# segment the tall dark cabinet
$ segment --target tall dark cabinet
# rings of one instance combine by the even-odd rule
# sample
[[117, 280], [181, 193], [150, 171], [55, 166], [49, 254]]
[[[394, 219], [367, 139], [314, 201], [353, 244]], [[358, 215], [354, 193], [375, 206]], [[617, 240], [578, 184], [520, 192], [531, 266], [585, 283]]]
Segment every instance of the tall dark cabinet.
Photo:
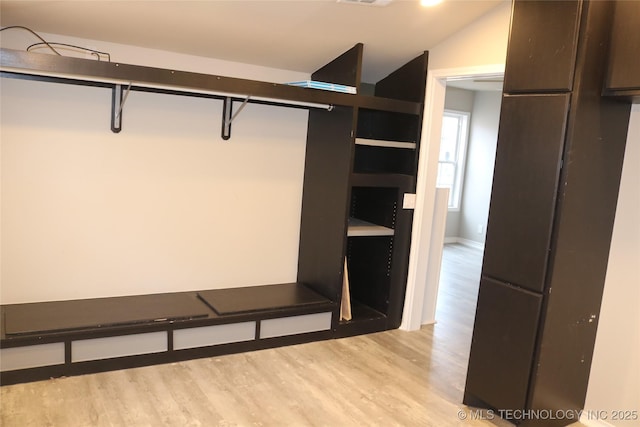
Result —
[[[340, 321], [338, 306], [333, 319], [333, 327], [337, 337], [395, 328], [400, 325], [405, 294], [412, 218], [412, 209], [403, 209], [404, 194], [415, 192], [417, 165], [423, 111], [383, 110], [365, 102], [353, 107], [337, 107], [332, 111], [310, 111], [309, 116], [302, 210], [298, 273], [299, 280], [333, 301], [341, 301], [345, 260], [351, 297], [352, 319]], [[357, 87], [361, 99], [393, 99], [423, 104], [428, 55], [424, 53], [375, 84], [361, 83], [363, 46], [359, 44], [314, 73], [312, 79]]]
[[[494, 177], [484, 259], [464, 399], [465, 404], [502, 410], [578, 410], [584, 406], [614, 219], [628, 125], [630, 106], [601, 96], [606, 71], [614, 2], [516, 0], [513, 5]], [[514, 422], [529, 426], [567, 425], [575, 421], [571, 416], [553, 419], [517, 418], [518, 412], [502, 412]]]

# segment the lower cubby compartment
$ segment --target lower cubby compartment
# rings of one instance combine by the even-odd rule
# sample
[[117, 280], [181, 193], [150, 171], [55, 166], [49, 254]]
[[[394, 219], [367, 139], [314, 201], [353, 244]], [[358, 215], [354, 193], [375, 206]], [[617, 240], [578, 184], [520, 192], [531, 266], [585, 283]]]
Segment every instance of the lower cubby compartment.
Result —
[[347, 261], [349, 276], [349, 283], [351, 298], [385, 315], [387, 314], [391, 284], [391, 276], [393, 245], [393, 236], [374, 236], [372, 237], [359, 237], [349, 238], [348, 244]]
[[[2, 338], [0, 342], [0, 381], [2, 385], [142, 366], [213, 356], [332, 338], [332, 319], [337, 305], [299, 283], [291, 283], [224, 290], [225, 297], [244, 301], [241, 307], [250, 309], [224, 315], [218, 314], [199, 296], [206, 293], [209, 303], [217, 304], [214, 295], [205, 291], [169, 294], [128, 297], [118, 297], [117, 322], [95, 323], [104, 319], [104, 311], [100, 309], [100, 299], [7, 305], [2, 306]], [[198, 316], [167, 317], [156, 307], [151, 320], [141, 323], [139, 313], [145, 309], [137, 305], [159, 300], [167, 304], [168, 313], [176, 313], [170, 302], [172, 296], [178, 302], [189, 302], [185, 305]], [[105, 306], [113, 308], [114, 298], [104, 298]], [[97, 308], [94, 318], [86, 311], [86, 307]], [[264, 294], [270, 294], [269, 303], [265, 304]], [[36, 325], [37, 332], [25, 332]], [[28, 313], [37, 318], [37, 323], [28, 317]], [[39, 315], [39, 307], [44, 310]]]
[[392, 283], [392, 277], [391, 272], [394, 236], [358, 236], [348, 238], [347, 255], [347, 262], [349, 297], [349, 302], [351, 316], [350, 320], [341, 320], [336, 329], [336, 335], [341, 337], [380, 331], [389, 329], [389, 302]]
[[382, 331], [388, 329], [388, 324], [386, 315], [359, 301], [352, 299], [351, 304], [352, 320], [341, 320], [338, 325], [336, 332], [336, 337], [344, 337], [369, 333]]

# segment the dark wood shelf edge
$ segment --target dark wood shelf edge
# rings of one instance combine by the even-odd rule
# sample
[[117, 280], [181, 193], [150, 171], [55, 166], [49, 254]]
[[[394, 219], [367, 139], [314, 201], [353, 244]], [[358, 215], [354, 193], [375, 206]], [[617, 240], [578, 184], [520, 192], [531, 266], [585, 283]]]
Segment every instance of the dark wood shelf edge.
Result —
[[632, 89], [607, 89], [603, 90], [602, 96], [612, 99], [615, 99], [624, 102], [636, 104], [640, 103], [640, 88], [636, 88]]
[[[63, 57], [46, 54], [26, 52], [10, 49], [0, 48], [0, 64], [3, 74], [7, 77], [18, 77], [22, 75], [30, 79], [50, 81], [82, 85], [107, 86], [132, 82], [132, 89], [191, 96], [207, 96], [197, 91], [218, 92], [217, 96], [260, 97], [272, 99], [276, 104], [281, 100], [284, 105], [287, 101], [370, 108], [378, 110], [414, 114], [421, 114], [423, 104], [393, 99], [335, 92], [253, 80], [190, 72], [70, 57]], [[162, 87], [140, 89], [136, 84], [140, 86], [146, 85]]]
[[414, 187], [415, 178], [410, 175], [381, 173], [377, 174], [371, 173], [351, 173], [351, 187], [394, 187], [402, 189], [402, 191], [407, 191]]

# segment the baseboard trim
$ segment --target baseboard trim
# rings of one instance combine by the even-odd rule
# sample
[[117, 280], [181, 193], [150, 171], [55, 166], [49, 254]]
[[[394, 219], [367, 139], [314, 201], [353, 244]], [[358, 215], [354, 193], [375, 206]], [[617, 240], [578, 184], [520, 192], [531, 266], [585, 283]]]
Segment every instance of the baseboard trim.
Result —
[[445, 237], [444, 242], [444, 244], [448, 244], [459, 243], [466, 246], [481, 250], [484, 250], [484, 245], [483, 243], [471, 240], [458, 237]]

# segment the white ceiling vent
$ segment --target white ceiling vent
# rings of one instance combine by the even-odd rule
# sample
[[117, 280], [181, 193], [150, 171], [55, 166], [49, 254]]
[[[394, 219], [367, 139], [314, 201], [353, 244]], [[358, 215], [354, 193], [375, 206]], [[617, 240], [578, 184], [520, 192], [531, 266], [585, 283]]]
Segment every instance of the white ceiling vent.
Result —
[[338, 3], [353, 4], [363, 5], [368, 6], [386, 6], [392, 2], [394, 0], [337, 0]]

